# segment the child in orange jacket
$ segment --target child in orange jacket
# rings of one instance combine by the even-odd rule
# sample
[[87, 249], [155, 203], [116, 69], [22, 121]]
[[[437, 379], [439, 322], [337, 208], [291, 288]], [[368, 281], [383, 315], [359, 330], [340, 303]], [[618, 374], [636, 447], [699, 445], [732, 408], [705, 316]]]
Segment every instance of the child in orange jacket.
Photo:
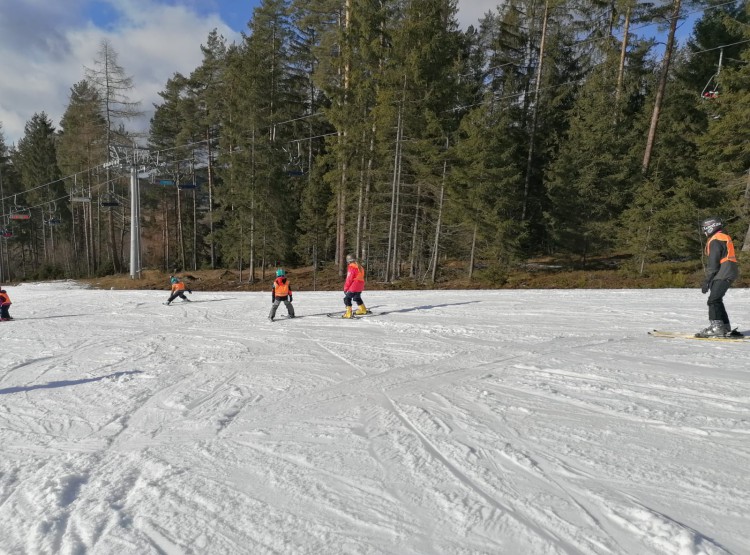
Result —
[[8, 321], [13, 319], [9, 314], [9, 308], [12, 303], [10, 299], [9, 294], [4, 289], [0, 289], [0, 321]]
[[268, 317], [270, 321], [274, 320], [278, 308], [281, 302], [284, 302], [290, 319], [295, 317], [294, 309], [292, 303], [292, 289], [283, 269], [278, 269], [276, 272], [276, 278], [274, 281], [272, 288], [272, 307]]
[[192, 295], [192, 291], [186, 287], [185, 283], [179, 278], [174, 276], [170, 277], [171, 290], [171, 294], [168, 300], [165, 304], [169, 305], [174, 300], [179, 297], [184, 301], [190, 301], [184, 294], [185, 289]]

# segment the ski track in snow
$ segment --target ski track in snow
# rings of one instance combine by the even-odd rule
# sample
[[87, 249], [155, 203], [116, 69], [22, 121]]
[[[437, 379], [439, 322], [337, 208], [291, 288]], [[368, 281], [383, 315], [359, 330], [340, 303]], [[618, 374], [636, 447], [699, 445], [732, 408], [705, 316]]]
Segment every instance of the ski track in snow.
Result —
[[[414, 554], [639, 554], [708, 555], [750, 553], [750, 344], [663, 340], [646, 336], [647, 329], [697, 330], [705, 320], [705, 298], [692, 290], [628, 291], [443, 291], [365, 292], [365, 300], [376, 315], [351, 321], [325, 317], [342, 303], [338, 293], [295, 292], [295, 309], [302, 318], [268, 322], [266, 293], [201, 293], [197, 285], [191, 302], [164, 307], [165, 291], [94, 291], [69, 282], [25, 284], [11, 289], [15, 321], [0, 324], [3, 355], [0, 375], [0, 554], [317, 554], [321, 553]], [[750, 291], [732, 289], [726, 300], [738, 324], [750, 307]]]

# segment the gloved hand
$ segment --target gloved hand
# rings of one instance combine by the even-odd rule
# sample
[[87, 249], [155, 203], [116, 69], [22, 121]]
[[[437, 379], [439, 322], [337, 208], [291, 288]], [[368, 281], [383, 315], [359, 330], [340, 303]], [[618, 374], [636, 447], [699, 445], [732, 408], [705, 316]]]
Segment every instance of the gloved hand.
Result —
[[289, 302], [293, 302], [293, 298], [292, 295], [289, 295]]
[[190, 290], [187, 292], [192, 295], [192, 291]]
[[710, 289], [711, 282], [709, 281], [704, 281], [702, 285], [701, 290], [703, 294], [706, 294]]
[[275, 300], [273, 297], [271, 303], [273, 305], [275, 301]]

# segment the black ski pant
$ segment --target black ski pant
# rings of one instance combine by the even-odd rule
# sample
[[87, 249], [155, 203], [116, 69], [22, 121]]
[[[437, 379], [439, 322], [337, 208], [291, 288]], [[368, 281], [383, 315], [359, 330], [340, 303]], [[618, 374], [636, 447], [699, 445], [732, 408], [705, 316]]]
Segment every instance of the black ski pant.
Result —
[[269, 318], [272, 319], [275, 317], [277, 310], [279, 306], [282, 302], [285, 304], [288, 314], [291, 318], [295, 317], [294, 309], [291, 301], [285, 298], [276, 298], [273, 303], [271, 310], [269, 314]]
[[344, 303], [346, 307], [352, 307], [352, 301], [356, 302], [358, 306], [363, 304], [360, 292], [346, 292], [344, 299]]
[[6, 319], [10, 319], [9, 310], [9, 305], [5, 305], [7, 306], [0, 306], [0, 318]]
[[174, 300], [179, 297], [180, 298], [187, 301], [188, 300], [184, 293], [184, 291], [180, 290], [179, 290], [172, 293], [167, 302], [170, 303]]
[[723, 298], [727, 291], [731, 285], [731, 281], [720, 279], [718, 280], [713, 280], [711, 284], [709, 297], [707, 302], [710, 321], [721, 320], [725, 325], [730, 326], [730, 321], [723, 302]]

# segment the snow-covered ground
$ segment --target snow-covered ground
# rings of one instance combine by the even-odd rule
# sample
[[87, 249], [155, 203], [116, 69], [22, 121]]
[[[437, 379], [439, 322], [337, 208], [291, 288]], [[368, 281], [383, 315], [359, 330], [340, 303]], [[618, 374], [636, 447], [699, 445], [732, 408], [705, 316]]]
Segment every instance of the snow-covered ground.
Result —
[[[578, 554], [748, 554], [750, 548], [750, 344], [652, 338], [649, 328], [694, 331], [706, 325], [705, 297], [695, 290], [449, 291], [365, 292], [365, 301], [378, 314], [351, 322], [325, 316], [343, 307], [340, 292], [296, 292], [294, 304], [300, 319], [267, 321], [270, 293], [194, 292], [192, 302], [163, 306], [168, 291], [99, 291], [59, 282], [9, 287], [16, 321], [0, 323], [0, 553], [6, 554]], [[742, 331], [750, 332], [750, 290], [731, 289], [727, 297], [728, 311]]]

